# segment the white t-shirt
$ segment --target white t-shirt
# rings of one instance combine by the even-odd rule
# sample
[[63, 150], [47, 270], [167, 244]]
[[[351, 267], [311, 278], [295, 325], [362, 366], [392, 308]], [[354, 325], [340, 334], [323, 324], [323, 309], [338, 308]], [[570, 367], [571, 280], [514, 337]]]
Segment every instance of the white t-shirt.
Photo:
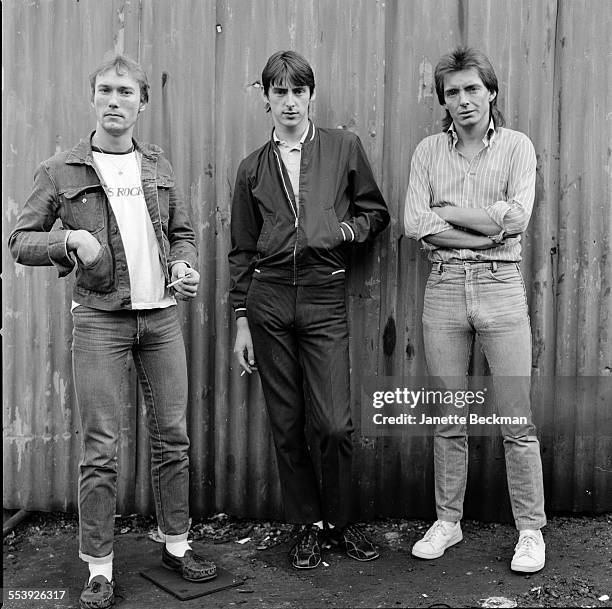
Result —
[[160, 258], [159, 247], [145, 201], [141, 180], [139, 159], [136, 152], [125, 154], [112, 154], [93, 151], [94, 160], [106, 185], [106, 193], [117, 222], [125, 252], [130, 280], [132, 309], [164, 308], [176, 304], [175, 300], [165, 287], [165, 279]]

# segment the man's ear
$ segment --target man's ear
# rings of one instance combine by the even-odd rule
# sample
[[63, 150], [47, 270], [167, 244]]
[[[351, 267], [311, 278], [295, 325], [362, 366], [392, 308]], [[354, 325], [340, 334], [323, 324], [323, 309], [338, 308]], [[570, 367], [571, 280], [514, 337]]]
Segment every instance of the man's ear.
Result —
[[270, 112], [270, 106], [269, 99], [264, 90], [262, 86], [261, 91], [261, 96], [262, 102], [264, 106], [265, 112]]
[[497, 93], [495, 92], [490, 92], [489, 98], [489, 102], [491, 102], [497, 97]]
[[316, 90], [312, 92], [310, 99], [311, 102], [315, 100], [316, 98]]
[[138, 113], [142, 112], [146, 108], [147, 104], [145, 103], [141, 103], [139, 107]]

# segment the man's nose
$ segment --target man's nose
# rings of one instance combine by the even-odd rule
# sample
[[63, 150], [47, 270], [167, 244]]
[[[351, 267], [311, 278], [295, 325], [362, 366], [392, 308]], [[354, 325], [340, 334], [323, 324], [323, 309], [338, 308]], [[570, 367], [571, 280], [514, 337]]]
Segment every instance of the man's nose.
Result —
[[467, 105], [468, 101], [469, 101], [466, 94], [462, 91], [460, 91], [459, 94], [459, 104], [463, 106]]
[[118, 97], [117, 92], [112, 92], [109, 97], [109, 102], [108, 100], [109, 105], [114, 107], [118, 106]]
[[286, 104], [288, 107], [292, 107], [295, 105], [296, 101], [294, 96], [292, 92], [288, 92], [286, 99]]

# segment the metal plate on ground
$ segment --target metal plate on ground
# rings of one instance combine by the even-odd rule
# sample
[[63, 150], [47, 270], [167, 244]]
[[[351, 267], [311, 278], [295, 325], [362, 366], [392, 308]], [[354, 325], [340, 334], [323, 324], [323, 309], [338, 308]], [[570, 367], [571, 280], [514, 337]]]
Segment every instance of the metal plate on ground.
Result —
[[161, 566], [158, 566], [139, 573], [145, 578], [182, 601], [193, 599], [202, 596], [212, 594], [219, 591], [238, 586], [244, 583], [242, 579], [238, 579], [231, 573], [217, 565], [217, 575], [214, 579], [203, 582], [190, 582], [185, 580], [176, 572], [165, 568]]

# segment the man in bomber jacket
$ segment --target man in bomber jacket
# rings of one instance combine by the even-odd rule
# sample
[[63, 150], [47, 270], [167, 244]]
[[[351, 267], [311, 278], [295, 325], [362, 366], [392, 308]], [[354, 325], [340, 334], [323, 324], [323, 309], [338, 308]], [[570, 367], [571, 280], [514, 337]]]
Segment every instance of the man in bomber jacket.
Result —
[[[345, 302], [345, 274], [350, 253], [349, 243], [371, 240], [389, 224], [389, 214], [358, 136], [346, 130], [317, 128], [308, 118], [315, 87], [313, 69], [303, 57], [292, 51], [280, 51], [270, 57], [262, 73], [264, 96], [275, 126], [270, 140], [243, 160], [238, 170], [233, 200], [231, 226], [232, 247], [229, 257], [231, 276], [230, 294], [238, 325], [234, 352], [242, 369], [248, 373], [259, 371], [275, 444], [286, 520], [302, 527], [288, 557], [294, 567], [302, 570], [317, 567], [321, 561], [321, 546], [325, 542], [345, 549], [349, 557], [363, 562], [379, 557], [375, 548], [352, 519], [351, 501], [352, 425], [350, 406], [348, 330]], [[305, 435], [306, 423], [313, 430], [312, 448], [321, 464], [320, 486]]]

